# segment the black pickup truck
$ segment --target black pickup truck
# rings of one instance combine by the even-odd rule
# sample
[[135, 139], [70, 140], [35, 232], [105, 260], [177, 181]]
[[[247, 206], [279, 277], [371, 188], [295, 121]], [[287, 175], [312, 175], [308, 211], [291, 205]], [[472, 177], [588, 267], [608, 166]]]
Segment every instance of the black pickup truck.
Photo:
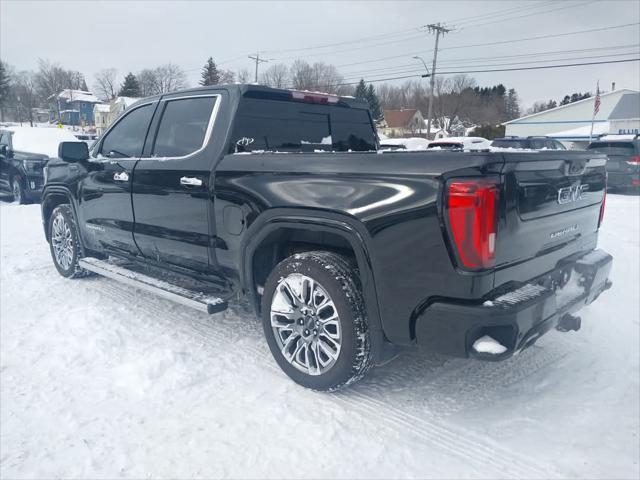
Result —
[[550, 329], [578, 330], [581, 320], [571, 314], [608, 289], [612, 257], [595, 247], [603, 215], [606, 187], [605, 156], [586, 152], [377, 152], [378, 140], [367, 106], [351, 98], [255, 86], [233, 85], [189, 90], [145, 99], [128, 109], [88, 151], [85, 143], [61, 143], [58, 159], [48, 163], [42, 205], [43, 222], [56, 270], [70, 279], [94, 272], [210, 313], [222, 312], [231, 300], [246, 298], [262, 320], [266, 339], [277, 363], [295, 382], [316, 390], [334, 390], [361, 378], [372, 365], [391, 359], [398, 347], [416, 345], [455, 356], [502, 360], [529, 346]]

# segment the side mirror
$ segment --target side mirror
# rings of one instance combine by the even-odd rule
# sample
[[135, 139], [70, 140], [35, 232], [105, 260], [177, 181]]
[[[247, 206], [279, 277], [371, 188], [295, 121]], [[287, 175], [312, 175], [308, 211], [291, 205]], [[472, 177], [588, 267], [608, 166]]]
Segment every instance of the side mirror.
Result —
[[73, 163], [86, 161], [89, 157], [88, 145], [84, 142], [60, 142], [58, 149], [58, 157], [67, 162]]

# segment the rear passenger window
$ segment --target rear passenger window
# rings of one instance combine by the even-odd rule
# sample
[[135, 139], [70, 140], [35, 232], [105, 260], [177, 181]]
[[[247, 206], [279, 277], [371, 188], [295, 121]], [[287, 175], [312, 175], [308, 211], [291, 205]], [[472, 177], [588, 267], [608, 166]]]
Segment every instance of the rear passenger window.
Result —
[[180, 99], [167, 101], [159, 125], [152, 153], [154, 157], [180, 157], [188, 155], [202, 148], [205, 140], [206, 132], [217, 97], [197, 97], [193, 98]]

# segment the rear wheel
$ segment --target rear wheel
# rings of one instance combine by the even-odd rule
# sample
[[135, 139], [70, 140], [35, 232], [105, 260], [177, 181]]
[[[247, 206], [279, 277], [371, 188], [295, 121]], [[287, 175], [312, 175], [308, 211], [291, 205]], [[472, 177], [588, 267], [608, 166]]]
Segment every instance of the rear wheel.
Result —
[[273, 356], [281, 368], [289, 377], [302, 386], [316, 390], [333, 391], [348, 385], [362, 378], [371, 366], [370, 340], [364, 303], [358, 276], [344, 257], [328, 252], [306, 252], [289, 257], [276, 266], [266, 281], [262, 303], [262, 316], [264, 331]]
[[56, 207], [53, 211], [49, 220], [49, 224], [48, 229], [50, 241], [50, 248], [53, 261], [56, 268], [61, 275], [68, 278], [77, 278], [89, 275], [92, 273], [82, 269], [79, 265], [79, 261], [82, 257], [81, 252], [82, 251], [77, 232], [76, 224], [73, 212], [69, 204], [64, 204]]
[[12, 180], [12, 194], [14, 202], [21, 204], [26, 204], [25, 192], [24, 187], [19, 176], [14, 176]]

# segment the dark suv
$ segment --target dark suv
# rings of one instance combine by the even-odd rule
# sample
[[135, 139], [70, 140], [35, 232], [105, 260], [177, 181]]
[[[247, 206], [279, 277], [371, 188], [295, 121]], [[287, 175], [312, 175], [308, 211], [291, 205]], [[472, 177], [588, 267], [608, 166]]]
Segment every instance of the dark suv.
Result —
[[549, 150], [566, 150], [566, 147], [560, 142], [552, 138], [543, 136], [534, 136], [524, 137], [510, 136], [512, 137], [496, 138], [491, 144], [492, 147], [521, 149], [540, 150], [546, 149]]
[[39, 200], [41, 195], [44, 183], [43, 168], [49, 159], [47, 155], [13, 150], [13, 131], [0, 129], [0, 193], [12, 195], [14, 200], [21, 204]]
[[608, 157], [607, 167], [608, 179], [608, 188], [612, 190], [633, 190], [640, 194], [640, 139], [638, 135], [632, 136], [620, 136], [616, 138], [613, 136], [608, 136], [591, 143], [586, 149], [600, 153], [605, 153]]

